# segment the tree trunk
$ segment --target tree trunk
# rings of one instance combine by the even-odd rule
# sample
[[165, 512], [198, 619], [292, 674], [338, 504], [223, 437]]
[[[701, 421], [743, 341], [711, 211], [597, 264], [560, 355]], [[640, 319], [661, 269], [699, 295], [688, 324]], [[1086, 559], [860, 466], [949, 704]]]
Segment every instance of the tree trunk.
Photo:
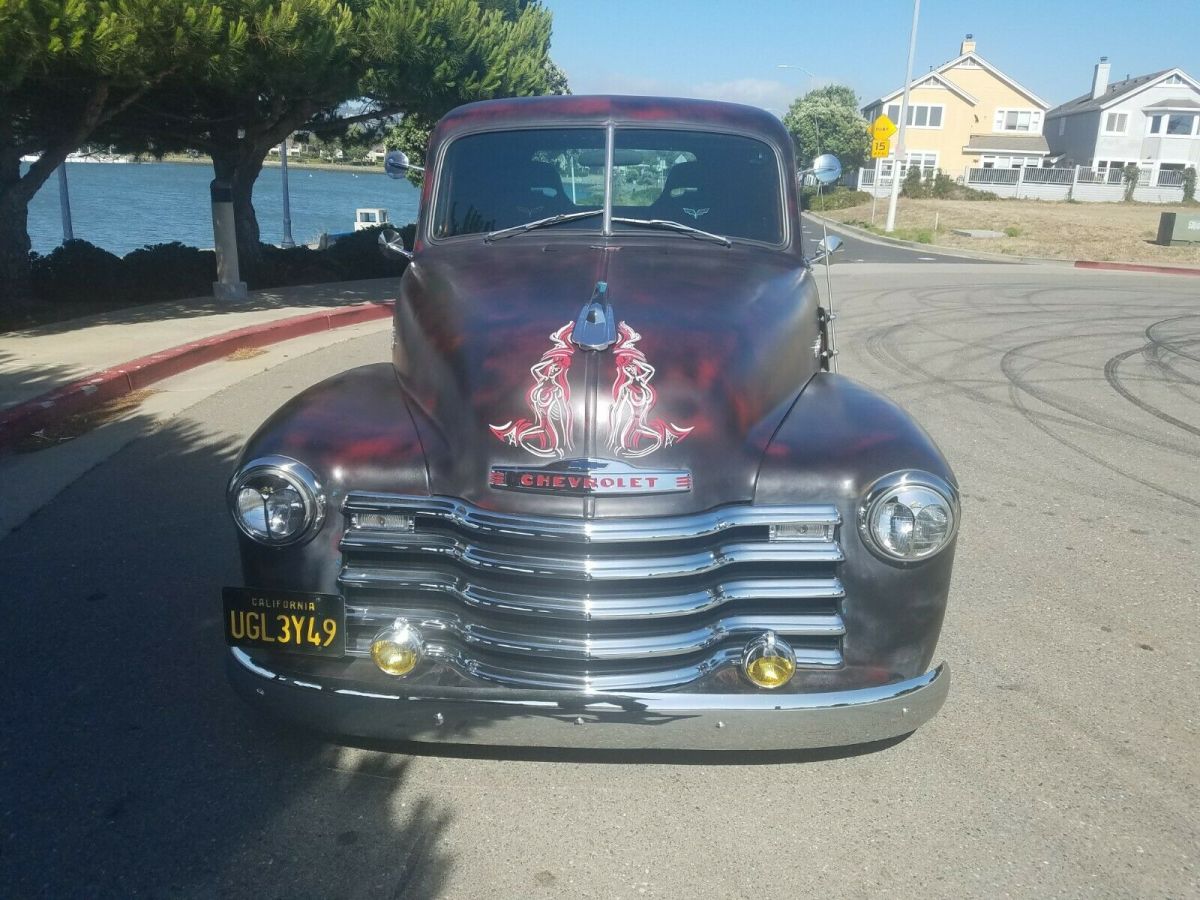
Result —
[[0, 188], [0, 314], [19, 312], [29, 308], [33, 303], [30, 258], [31, 245], [27, 230], [28, 204], [24, 198]]
[[248, 155], [244, 140], [235, 139], [230, 146], [213, 147], [212, 155], [215, 178], [230, 183], [232, 190], [239, 263], [243, 278], [261, 262], [260, 232], [253, 204], [253, 193], [254, 183], [263, 165], [262, 158], [256, 162]]

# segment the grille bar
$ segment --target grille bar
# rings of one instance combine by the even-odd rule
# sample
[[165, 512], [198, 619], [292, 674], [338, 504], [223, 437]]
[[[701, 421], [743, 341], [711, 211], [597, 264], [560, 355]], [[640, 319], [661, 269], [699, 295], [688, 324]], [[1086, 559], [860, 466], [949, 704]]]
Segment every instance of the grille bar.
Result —
[[399, 595], [411, 595], [415, 592], [432, 592], [449, 595], [468, 606], [491, 612], [562, 618], [576, 621], [647, 620], [693, 615], [714, 610], [729, 604], [776, 600], [815, 601], [837, 601], [846, 595], [838, 578], [780, 578], [742, 579], [716, 584], [706, 589], [661, 595], [646, 591], [626, 596], [580, 595], [568, 596], [548, 594], [544, 596], [489, 587], [442, 572], [347, 565], [342, 570], [339, 581], [343, 587]]
[[[460, 616], [418, 608], [404, 610], [403, 619], [420, 628], [426, 638], [439, 639], [438, 635], [451, 635], [463, 644], [486, 651], [524, 654], [574, 660], [629, 660], [681, 655], [701, 652], [732, 638], [749, 639], [769, 630], [783, 637], [839, 637], [846, 632], [841, 616], [835, 613], [798, 615], [736, 615], [723, 618], [716, 622], [667, 633], [632, 634], [613, 636], [579, 636], [509, 630], [467, 620]], [[375, 632], [395, 622], [396, 612], [375, 608], [355, 609], [348, 616], [348, 624], [360, 627], [357, 649], [367, 650]]]
[[823, 541], [775, 543], [737, 542], [695, 552], [661, 553], [648, 557], [610, 557], [550, 555], [509, 551], [461, 541], [451, 536], [433, 534], [401, 535], [353, 529], [344, 536], [341, 545], [342, 551], [381, 551], [400, 554], [429, 556], [451, 561], [464, 569], [524, 576], [585, 580], [617, 580], [670, 578], [710, 574], [732, 565], [753, 563], [776, 564], [822, 562], [840, 562], [843, 558], [837, 543]]
[[766, 507], [738, 506], [689, 515], [642, 518], [579, 519], [508, 515], [481, 509], [454, 498], [399, 495], [351, 491], [344, 503], [343, 510], [351, 519], [371, 513], [386, 514], [410, 514], [434, 519], [463, 533], [503, 537], [568, 540], [585, 543], [657, 542], [709, 537], [737, 528], [789, 524], [835, 527], [842, 522], [837, 507], [829, 505], [807, 505]]
[[598, 691], [677, 689], [724, 669], [739, 667], [747, 642], [769, 630], [789, 641], [801, 669], [833, 669], [842, 666], [842, 641], [847, 629], [840, 611], [845, 592], [835, 570], [844, 557], [836, 538], [841, 519], [835, 507], [823, 505], [760, 507], [745, 505], [680, 516], [597, 519], [518, 516], [480, 509], [458, 499], [354, 492], [342, 506], [348, 522], [340, 543], [344, 562], [337, 581], [346, 599], [349, 654], [364, 657], [375, 634], [401, 617], [421, 629], [428, 657], [467, 677], [514, 686]]

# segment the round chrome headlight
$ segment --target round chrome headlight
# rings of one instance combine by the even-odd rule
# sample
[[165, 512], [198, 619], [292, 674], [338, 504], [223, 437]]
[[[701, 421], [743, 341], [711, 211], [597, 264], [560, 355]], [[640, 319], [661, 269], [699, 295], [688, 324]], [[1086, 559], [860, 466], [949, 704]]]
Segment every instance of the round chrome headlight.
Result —
[[891, 474], [877, 481], [868, 491], [859, 511], [859, 529], [864, 541], [870, 549], [886, 559], [898, 561], [919, 561], [936, 555], [953, 539], [958, 525], [959, 507], [957, 491], [945, 481], [929, 473], [917, 471], [905, 471]]
[[231, 514], [243, 533], [262, 544], [277, 546], [293, 544], [311, 536], [319, 529], [325, 515], [325, 499], [321, 486], [312, 470], [295, 460], [280, 456], [267, 456], [249, 462], [236, 473], [230, 483], [228, 497]]

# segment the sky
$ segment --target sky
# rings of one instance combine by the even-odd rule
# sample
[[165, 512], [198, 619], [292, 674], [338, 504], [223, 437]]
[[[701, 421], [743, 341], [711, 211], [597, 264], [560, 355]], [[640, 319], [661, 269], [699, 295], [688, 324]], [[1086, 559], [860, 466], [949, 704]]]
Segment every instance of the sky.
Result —
[[[764, 107], [782, 116], [791, 101], [811, 87], [829, 83], [849, 84], [864, 104], [903, 86], [914, 0], [862, 0], [840, 3], [793, 0], [542, 0], [555, 16], [551, 55], [566, 72], [573, 93], [655, 94], [727, 100]], [[1200, 79], [1200, 0], [1123, 0], [1011, 0], [988, 4], [962, 0], [921, 0], [913, 77], [958, 56], [964, 34], [974, 33], [978, 54], [1053, 106], [1090, 91], [1093, 69], [1100, 56], [1109, 56], [1112, 81], [1177, 66]]]

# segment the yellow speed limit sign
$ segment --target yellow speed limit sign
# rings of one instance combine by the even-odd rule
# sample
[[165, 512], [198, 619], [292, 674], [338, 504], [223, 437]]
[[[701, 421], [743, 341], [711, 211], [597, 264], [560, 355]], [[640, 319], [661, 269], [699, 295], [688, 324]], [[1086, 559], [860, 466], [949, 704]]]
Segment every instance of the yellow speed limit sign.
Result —
[[889, 154], [891, 136], [898, 130], [887, 116], [881, 114], [869, 126], [872, 147], [871, 154], [872, 159], [886, 158]]

